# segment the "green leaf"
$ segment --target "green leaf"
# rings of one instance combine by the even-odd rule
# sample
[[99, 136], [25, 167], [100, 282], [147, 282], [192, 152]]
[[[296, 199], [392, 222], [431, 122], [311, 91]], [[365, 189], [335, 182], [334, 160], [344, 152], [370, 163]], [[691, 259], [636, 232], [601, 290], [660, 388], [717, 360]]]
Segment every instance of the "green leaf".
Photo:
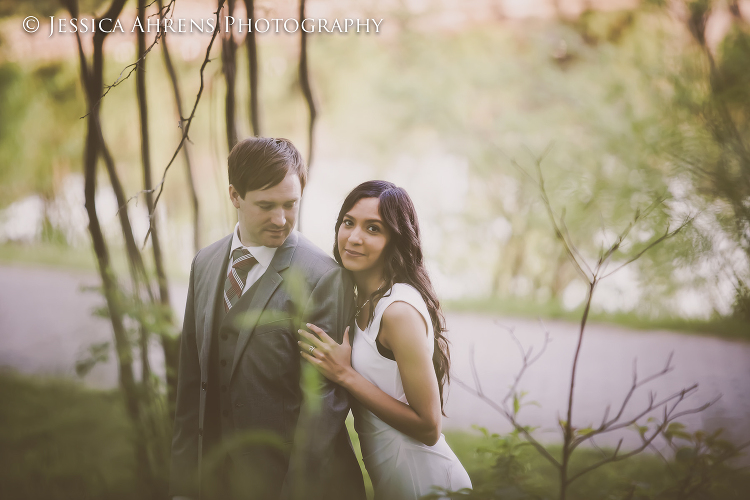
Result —
[[682, 424], [678, 422], [671, 422], [667, 428], [668, 433], [669, 432], [673, 432], [680, 431], [685, 429], [685, 425]]

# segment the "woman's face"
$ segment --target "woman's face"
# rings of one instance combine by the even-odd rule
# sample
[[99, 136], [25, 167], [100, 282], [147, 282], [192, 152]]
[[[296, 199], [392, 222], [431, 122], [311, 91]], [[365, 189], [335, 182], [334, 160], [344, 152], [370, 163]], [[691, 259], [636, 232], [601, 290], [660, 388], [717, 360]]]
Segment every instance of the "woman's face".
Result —
[[338, 231], [337, 245], [343, 264], [346, 269], [354, 272], [382, 270], [385, 255], [384, 251], [390, 239], [389, 231], [379, 214], [379, 198], [363, 198], [358, 201], [345, 215]]

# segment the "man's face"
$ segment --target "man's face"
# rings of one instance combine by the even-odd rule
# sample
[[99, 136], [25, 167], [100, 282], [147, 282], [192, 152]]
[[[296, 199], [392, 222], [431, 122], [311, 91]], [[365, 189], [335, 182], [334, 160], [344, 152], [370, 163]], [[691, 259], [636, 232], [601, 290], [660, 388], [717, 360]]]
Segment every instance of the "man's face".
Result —
[[274, 248], [281, 246], [293, 229], [297, 218], [302, 189], [299, 176], [291, 172], [278, 184], [264, 190], [248, 191], [243, 199], [233, 185], [228, 186], [231, 200], [238, 213], [240, 236], [243, 246], [264, 246]]

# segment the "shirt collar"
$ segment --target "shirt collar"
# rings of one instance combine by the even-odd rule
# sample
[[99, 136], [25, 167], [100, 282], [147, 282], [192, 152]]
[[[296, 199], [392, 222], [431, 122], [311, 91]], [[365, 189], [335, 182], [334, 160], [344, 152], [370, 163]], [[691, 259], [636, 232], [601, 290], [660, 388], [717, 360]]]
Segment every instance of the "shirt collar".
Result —
[[248, 250], [258, 262], [260, 264], [265, 267], [269, 266], [276, 252], [277, 248], [273, 248], [262, 246], [243, 246], [239, 237], [239, 223], [237, 223], [233, 232], [232, 242], [230, 250], [230, 255], [235, 250], [239, 248], [244, 248]]

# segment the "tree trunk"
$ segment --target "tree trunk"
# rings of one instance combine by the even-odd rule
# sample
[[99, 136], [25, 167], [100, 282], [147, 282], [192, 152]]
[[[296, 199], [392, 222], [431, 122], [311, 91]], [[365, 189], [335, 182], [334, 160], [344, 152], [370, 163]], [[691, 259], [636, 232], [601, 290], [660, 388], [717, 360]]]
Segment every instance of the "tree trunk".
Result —
[[[165, 357], [165, 366], [169, 419], [173, 421], [176, 401], [176, 393], [179, 356], [179, 337], [169, 338], [162, 336], [162, 346]], [[200, 248], [199, 215], [199, 205], [192, 168], [192, 164], [187, 143], [183, 148], [183, 153], [193, 209], [193, 249], [196, 254]], [[161, 42], [163, 57], [172, 85], [177, 113], [180, 120], [180, 128], [182, 128], [183, 111], [180, 88], [167, 43], [166, 33], [163, 33]], [[163, 8], [163, 0], [158, 0], [158, 6], [161, 12]]]
[[[225, 111], [226, 134], [228, 149], [230, 152], [238, 140], [235, 117], [236, 54], [237, 48], [231, 30], [226, 32], [222, 38], [222, 70], [225, 78], [226, 86]], [[227, 16], [233, 16], [234, 12], [235, 0], [228, 0], [227, 5]]]
[[[307, 34], [304, 30], [300, 30], [300, 36], [299, 79], [301, 89], [308, 107], [308, 152], [307, 159], [308, 173], [312, 163], [314, 148], [313, 133], [314, 135], [314, 127], [317, 115], [315, 101], [310, 82], [308, 63], [307, 44]], [[305, 18], [305, 14], [306, 0], [300, 0], [299, 17], [300, 25]]]
[[[77, 34], [81, 80], [87, 99], [87, 131], [84, 156], [85, 196], [85, 206], [89, 222], [89, 231], [97, 260], [99, 273], [102, 280], [103, 291], [113, 329], [118, 365], [119, 384], [125, 399], [126, 410], [136, 430], [137, 435], [135, 446], [138, 478], [146, 488], [151, 489], [153, 482], [149, 465], [147, 448], [141, 420], [141, 407], [138, 388], [134, 377], [132, 365], [132, 352], [124, 322], [124, 312], [118, 287], [111, 265], [109, 253], [96, 210], [96, 168], [98, 158], [102, 151], [101, 130], [99, 119], [99, 101], [103, 86], [103, 45], [107, 32], [97, 31], [94, 35], [94, 54], [91, 72], [88, 67], [80, 36]], [[126, 0], [114, 0], [102, 18], [116, 19], [121, 12]], [[63, 4], [74, 19], [78, 17], [78, 5], [76, 0], [63, 0]]]
[[[259, 86], [258, 73], [257, 41], [254, 29], [248, 31], [245, 41], [247, 49], [250, 93], [249, 99], [250, 103], [250, 117], [252, 132], [254, 136], [261, 136], [261, 130], [260, 113], [258, 101], [258, 92]], [[245, 0], [247, 15], [248, 19], [255, 19], [254, 10], [254, 0]]]
[[[314, 148], [314, 129], [317, 113], [315, 101], [310, 82], [308, 63], [307, 44], [307, 34], [304, 30], [300, 30], [300, 51], [298, 71], [298, 75], [300, 86], [308, 108], [308, 153], [307, 158], [308, 180], [312, 163]], [[306, 0], [300, 0], [299, 13], [299, 23], [302, 24], [305, 18]], [[298, 217], [297, 227], [300, 232], [302, 230], [301, 217]], [[302, 212], [302, 205], [304, 198], [300, 201], [300, 215]]]

